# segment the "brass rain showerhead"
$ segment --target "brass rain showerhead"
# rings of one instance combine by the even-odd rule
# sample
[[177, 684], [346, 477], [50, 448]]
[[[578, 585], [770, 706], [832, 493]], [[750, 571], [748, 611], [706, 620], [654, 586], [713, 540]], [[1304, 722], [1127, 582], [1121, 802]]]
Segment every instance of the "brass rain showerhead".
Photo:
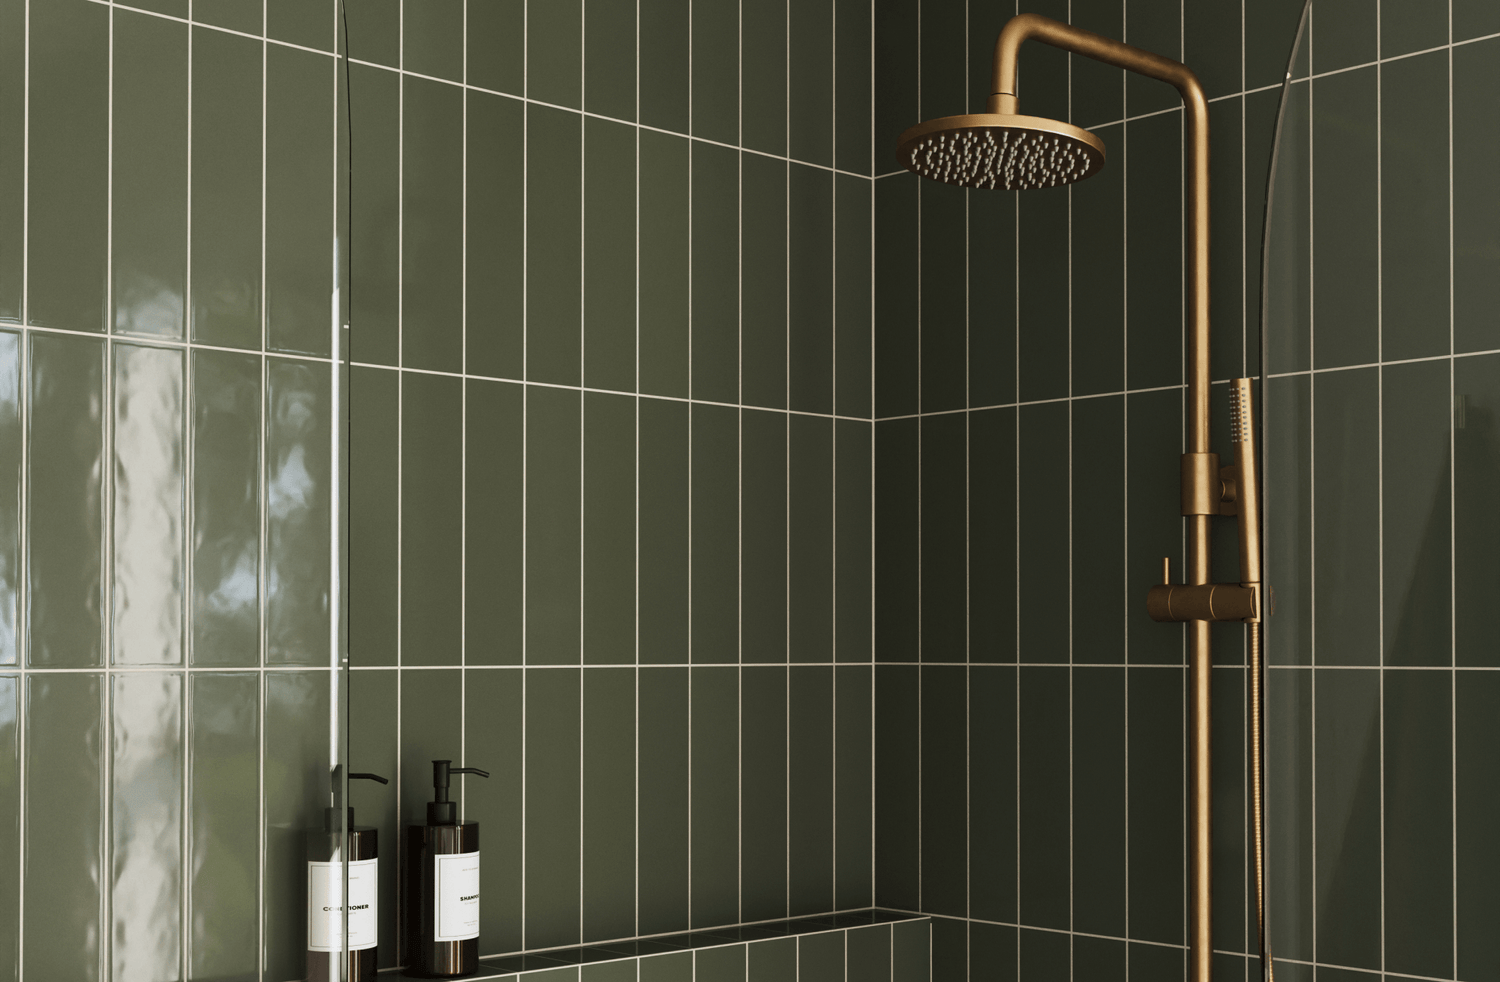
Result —
[[1097, 173], [1105, 163], [1104, 143], [1094, 134], [1066, 123], [1040, 117], [992, 113], [942, 117], [907, 129], [897, 142], [900, 163], [919, 176], [968, 188], [1024, 190], [1066, 185]]

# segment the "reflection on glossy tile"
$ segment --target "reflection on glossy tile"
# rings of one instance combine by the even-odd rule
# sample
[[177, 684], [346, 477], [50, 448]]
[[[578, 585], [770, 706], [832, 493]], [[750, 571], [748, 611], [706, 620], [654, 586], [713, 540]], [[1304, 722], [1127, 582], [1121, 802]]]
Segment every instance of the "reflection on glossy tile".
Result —
[[[19, 755], [20, 747], [19, 708], [20, 678], [12, 676], [0, 676], [0, 842], [19, 842], [21, 800]], [[0, 981], [15, 982], [19, 974], [20, 880], [18, 863], [8, 862], [0, 866]]]
[[329, 377], [327, 367], [313, 363], [273, 360], [268, 363], [266, 440], [267, 550], [267, 661], [282, 664], [324, 664], [328, 658], [329, 536], [330, 509], [329, 494]]
[[182, 662], [183, 571], [183, 353], [179, 350], [120, 344], [114, 347], [113, 546], [113, 664], [178, 664]]
[[26, 978], [72, 982], [91, 982], [100, 976], [103, 938], [101, 885], [104, 878], [102, 847], [103, 835], [103, 678], [97, 674], [32, 675], [27, 681], [25, 713], [25, 892], [22, 900], [25, 910], [46, 914], [25, 918], [23, 971]]
[[99, 665], [102, 651], [102, 559], [103, 381], [104, 344], [77, 337], [38, 335], [31, 340], [31, 357], [29, 585], [29, 658], [31, 665], [53, 667]]
[[112, 677], [111, 853], [111, 979], [121, 982], [152, 982], [179, 977], [181, 939], [182, 705], [182, 675], [174, 673], [131, 673]]
[[20, 554], [19, 550], [22, 437], [20, 401], [20, 369], [21, 335], [11, 332], [0, 332], [0, 664], [15, 665], [18, 661], [17, 627], [20, 580]]

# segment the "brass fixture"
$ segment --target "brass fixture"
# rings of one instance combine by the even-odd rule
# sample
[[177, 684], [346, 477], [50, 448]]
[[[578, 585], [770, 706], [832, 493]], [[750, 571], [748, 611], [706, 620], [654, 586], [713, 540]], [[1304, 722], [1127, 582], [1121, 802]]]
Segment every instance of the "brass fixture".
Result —
[[[1185, 108], [1185, 163], [1188, 342], [1187, 347], [1187, 447], [1182, 462], [1182, 512], [1189, 524], [1186, 584], [1170, 585], [1169, 563], [1163, 562], [1163, 583], [1148, 593], [1148, 612], [1158, 620], [1188, 622], [1192, 717], [1191, 904], [1190, 944], [1193, 982], [1209, 982], [1211, 975], [1211, 621], [1240, 620], [1249, 624], [1255, 706], [1254, 739], [1255, 824], [1258, 912], [1263, 912], [1262, 811], [1260, 771], [1260, 519], [1249, 379], [1233, 380], [1236, 465], [1220, 468], [1218, 456], [1209, 450], [1209, 130], [1206, 97], [1192, 70], [1170, 59], [1033, 13], [1013, 17], [1002, 30], [995, 45], [992, 86], [985, 113], [937, 118], [907, 129], [897, 141], [900, 164], [920, 176], [962, 187], [1013, 190], [1061, 186], [1099, 173], [1106, 161], [1103, 142], [1094, 134], [1063, 122], [1020, 115], [1017, 91], [1018, 57], [1021, 44], [1030, 39], [1171, 84], [1179, 91]], [[1215, 515], [1236, 515], [1240, 531], [1240, 584], [1210, 584], [1209, 519]], [[1262, 927], [1262, 958], [1267, 959]]]

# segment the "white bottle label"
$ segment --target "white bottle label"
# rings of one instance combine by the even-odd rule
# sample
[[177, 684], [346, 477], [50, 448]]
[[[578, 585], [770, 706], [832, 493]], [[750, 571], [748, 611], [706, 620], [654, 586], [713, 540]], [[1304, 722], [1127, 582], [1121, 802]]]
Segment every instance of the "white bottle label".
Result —
[[[341, 900], [344, 863], [335, 862], [308, 862], [308, 922], [307, 947], [309, 951], [336, 952], [342, 950], [343, 907]], [[349, 951], [360, 950], [376, 947], [378, 932], [378, 858], [348, 863], [349, 907], [348, 913]]]
[[468, 853], [434, 855], [436, 908], [435, 941], [457, 941], [478, 938], [479, 931], [480, 853], [476, 851]]

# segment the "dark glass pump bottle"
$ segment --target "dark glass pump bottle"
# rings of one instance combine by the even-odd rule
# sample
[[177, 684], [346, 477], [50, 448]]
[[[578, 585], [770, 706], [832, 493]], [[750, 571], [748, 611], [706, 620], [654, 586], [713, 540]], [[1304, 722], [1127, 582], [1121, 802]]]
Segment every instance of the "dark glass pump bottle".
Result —
[[478, 967], [479, 824], [471, 821], [457, 822], [455, 803], [449, 800], [450, 774], [471, 774], [487, 778], [489, 774], [482, 769], [451, 767], [451, 760], [434, 760], [433, 765], [434, 800], [427, 804], [427, 824], [407, 826], [403, 898], [406, 975], [427, 978], [449, 978], [472, 974]]
[[[338, 808], [325, 808], [322, 827], [308, 830], [306, 843], [308, 871], [308, 948], [306, 954], [306, 982], [339, 982], [338, 960], [342, 956], [344, 915], [338, 910], [319, 911], [320, 901], [341, 896], [343, 892], [339, 884], [345, 874], [340, 861], [341, 833]], [[378, 829], [356, 826], [353, 807], [347, 808], [349, 899], [351, 907], [365, 899], [373, 909], [378, 890]], [[348, 913], [350, 928], [347, 982], [372, 982], [376, 979], [378, 962], [375, 932], [378, 928], [378, 911], [372, 909], [362, 915], [351, 909]], [[375, 774], [351, 773], [349, 779], [369, 779], [386, 785], [388, 780]], [[323, 930], [319, 930], [314, 922], [321, 915], [325, 920]], [[361, 890], [355, 879], [363, 880], [365, 889]]]

